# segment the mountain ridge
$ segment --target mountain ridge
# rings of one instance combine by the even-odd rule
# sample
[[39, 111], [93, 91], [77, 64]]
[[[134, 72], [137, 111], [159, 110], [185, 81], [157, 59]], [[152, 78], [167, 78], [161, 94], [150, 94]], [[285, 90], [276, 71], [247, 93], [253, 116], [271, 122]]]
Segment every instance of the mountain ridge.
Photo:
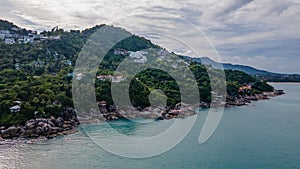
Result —
[[242, 71], [253, 76], [255, 76], [260, 78], [263, 80], [274, 82], [300, 82], [300, 74], [294, 74], [276, 73], [272, 72], [255, 68], [250, 66], [237, 64], [225, 63], [219, 63], [207, 57], [195, 58], [187, 56], [183, 56], [181, 57], [185, 60], [192, 61], [198, 63], [207, 65], [211, 65], [213, 67], [218, 68], [222, 65], [224, 69], [229, 70], [237, 70]]

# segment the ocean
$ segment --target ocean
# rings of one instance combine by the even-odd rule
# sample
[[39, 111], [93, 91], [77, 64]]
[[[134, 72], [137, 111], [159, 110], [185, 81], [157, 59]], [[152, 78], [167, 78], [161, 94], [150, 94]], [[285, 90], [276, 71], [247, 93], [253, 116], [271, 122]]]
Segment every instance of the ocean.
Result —
[[[300, 168], [300, 84], [286, 83], [271, 83], [275, 88], [285, 90], [286, 94], [266, 100], [254, 102], [247, 106], [235, 107], [225, 109], [222, 120], [215, 132], [209, 140], [203, 144], [199, 144], [199, 135], [205, 118], [206, 118], [208, 111], [204, 110], [199, 112], [196, 122], [191, 131], [179, 144], [170, 150], [164, 153], [153, 157], [137, 159], [122, 157], [106, 151], [94, 142], [90, 137], [96, 138], [100, 132], [102, 136], [115, 134], [108, 130], [112, 125], [115, 130], [126, 135], [135, 137], [154, 136], [166, 130], [174, 121], [156, 121], [149, 123], [136, 123], [125, 121], [115, 121], [110, 124], [92, 124], [80, 126], [78, 133], [32, 144], [20, 144], [12, 146], [0, 146], [0, 169], [5, 168], [28, 169], [97, 169], [190, 169], [245, 169], [264, 168], [269, 169], [296, 168]], [[139, 145], [136, 145], [136, 149], [141, 151]], [[189, 119], [182, 119], [182, 122]], [[118, 136], [114, 138], [118, 141]]]

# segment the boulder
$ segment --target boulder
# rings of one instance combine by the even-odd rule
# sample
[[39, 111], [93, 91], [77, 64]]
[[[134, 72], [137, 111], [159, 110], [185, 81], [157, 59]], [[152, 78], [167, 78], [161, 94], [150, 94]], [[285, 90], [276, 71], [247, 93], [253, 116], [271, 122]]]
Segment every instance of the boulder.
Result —
[[12, 126], [7, 129], [10, 134], [11, 137], [15, 137], [19, 136], [19, 128], [15, 127], [16, 126]]
[[34, 121], [29, 120], [31, 121], [26, 122], [25, 127], [27, 130], [35, 128], [36, 124], [36, 122]]
[[50, 120], [47, 121], [48, 125], [50, 125], [51, 127], [55, 127], [55, 124]]
[[164, 117], [163, 116], [159, 116], [156, 120], [164, 120]]
[[166, 117], [164, 118], [168, 120], [173, 118], [173, 116], [169, 114], [167, 114], [164, 116]]
[[61, 128], [57, 127], [53, 127], [51, 128], [50, 129], [51, 133], [54, 134], [58, 133], [58, 132], [62, 131]]
[[64, 121], [64, 124], [71, 125], [72, 125], [72, 121]]
[[42, 126], [41, 130], [43, 134], [48, 132], [50, 130], [50, 126], [48, 124], [44, 124], [46, 125]]
[[2, 138], [10, 138], [11, 137], [10, 134], [9, 130], [7, 128], [6, 130], [2, 130], [0, 131]]
[[49, 120], [53, 123], [55, 123], [56, 118], [52, 116], [47, 120]]
[[35, 134], [36, 132], [37, 134], [36, 129], [29, 129], [31, 130], [27, 130], [21, 131], [21, 133], [19, 137], [24, 138], [33, 137]]
[[77, 116], [74, 120], [76, 123], [76, 125], [79, 125], [80, 123], [79, 118]]
[[38, 122], [37, 125], [38, 127], [42, 127], [47, 124], [47, 123], [40, 121], [42, 122]]
[[77, 116], [75, 109], [71, 108], [67, 108], [66, 110], [61, 113], [61, 117], [65, 120], [67, 121], [72, 120], [78, 117]]
[[54, 123], [56, 127], [62, 127], [62, 126], [64, 122], [64, 121], [62, 117], [58, 117], [55, 121]]
[[69, 124], [65, 124], [61, 127], [65, 130], [70, 130], [74, 127], [73, 126]]
[[37, 127], [36, 130], [36, 134], [38, 135], [42, 135], [42, 127]]

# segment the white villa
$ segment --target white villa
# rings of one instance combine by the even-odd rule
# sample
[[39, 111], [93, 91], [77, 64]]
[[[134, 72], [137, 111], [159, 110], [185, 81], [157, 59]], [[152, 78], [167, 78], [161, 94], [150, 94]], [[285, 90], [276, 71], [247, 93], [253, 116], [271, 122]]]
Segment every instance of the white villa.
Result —
[[[21, 43], [39, 43], [40, 41], [51, 40], [60, 40], [61, 38], [60, 36], [56, 36], [44, 37], [44, 35], [43, 34], [39, 34], [35, 31], [29, 31], [28, 35], [23, 35], [16, 33], [12, 33], [8, 30], [0, 30], [0, 40], [4, 40], [5, 42], [5, 44], [15, 44], [16, 42]], [[12, 28], [12, 30], [16, 31], [20, 29], [18, 28]]]
[[9, 108], [10, 112], [15, 113], [16, 112], [20, 112], [21, 108], [19, 105], [14, 105], [16, 106], [13, 106]]
[[122, 76], [118, 76], [106, 75], [101, 75], [96, 77], [98, 78], [96, 79], [103, 81], [109, 80], [113, 83], [118, 83], [123, 81], [126, 79]]
[[140, 51], [134, 52], [130, 51], [129, 53], [129, 57], [134, 59], [134, 62], [137, 63], [146, 63], [147, 61], [147, 57], [143, 55], [145, 55], [149, 53], [144, 51]]
[[5, 39], [5, 34], [0, 34], [0, 39], [3, 40]]
[[126, 79], [122, 76], [115, 76], [113, 77], [112, 78], [112, 83], [118, 83], [123, 81]]
[[84, 74], [83, 73], [79, 73], [77, 74], [76, 75], [76, 80], [81, 80], [84, 76]]
[[127, 50], [123, 49], [116, 48], [118, 49], [114, 49], [114, 54], [117, 55], [127, 55], [129, 52]]
[[15, 44], [16, 43], [14, 38], [6, 38], [5, 40], [5, 44]]

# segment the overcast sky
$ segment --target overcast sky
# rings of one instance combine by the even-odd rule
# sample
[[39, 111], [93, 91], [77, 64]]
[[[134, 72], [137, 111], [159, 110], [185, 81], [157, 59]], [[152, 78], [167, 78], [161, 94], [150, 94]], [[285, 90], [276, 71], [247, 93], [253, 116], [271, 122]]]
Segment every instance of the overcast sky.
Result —
[[[55, 26], [66, 29], [82, 29], [103, 23], [121, 26], [136, 34], [150, 33], [148, 38], [171, 51], [192, 56], [208, 56], [214, 58], [211, 48], [210, 43], [214, 45], [219, 54], [221, 61], [231, 63], [249, 65], [258, 68], [275, 72], [296, 73], [300, 73], [300, 16], [300, 0], [182, 0], [69, 0], [0, 0], [0, 18], [11, 21], [22, 27], [27, 28], [41, 30], [48, 30]], [[174, 40], [188, 46], [187, 48], [177, 46]], [[169, 37], [159, 37], [163, 33], [169, 34]], [[155, 31], [159, 32], [157, 36], [151, 35]]]

